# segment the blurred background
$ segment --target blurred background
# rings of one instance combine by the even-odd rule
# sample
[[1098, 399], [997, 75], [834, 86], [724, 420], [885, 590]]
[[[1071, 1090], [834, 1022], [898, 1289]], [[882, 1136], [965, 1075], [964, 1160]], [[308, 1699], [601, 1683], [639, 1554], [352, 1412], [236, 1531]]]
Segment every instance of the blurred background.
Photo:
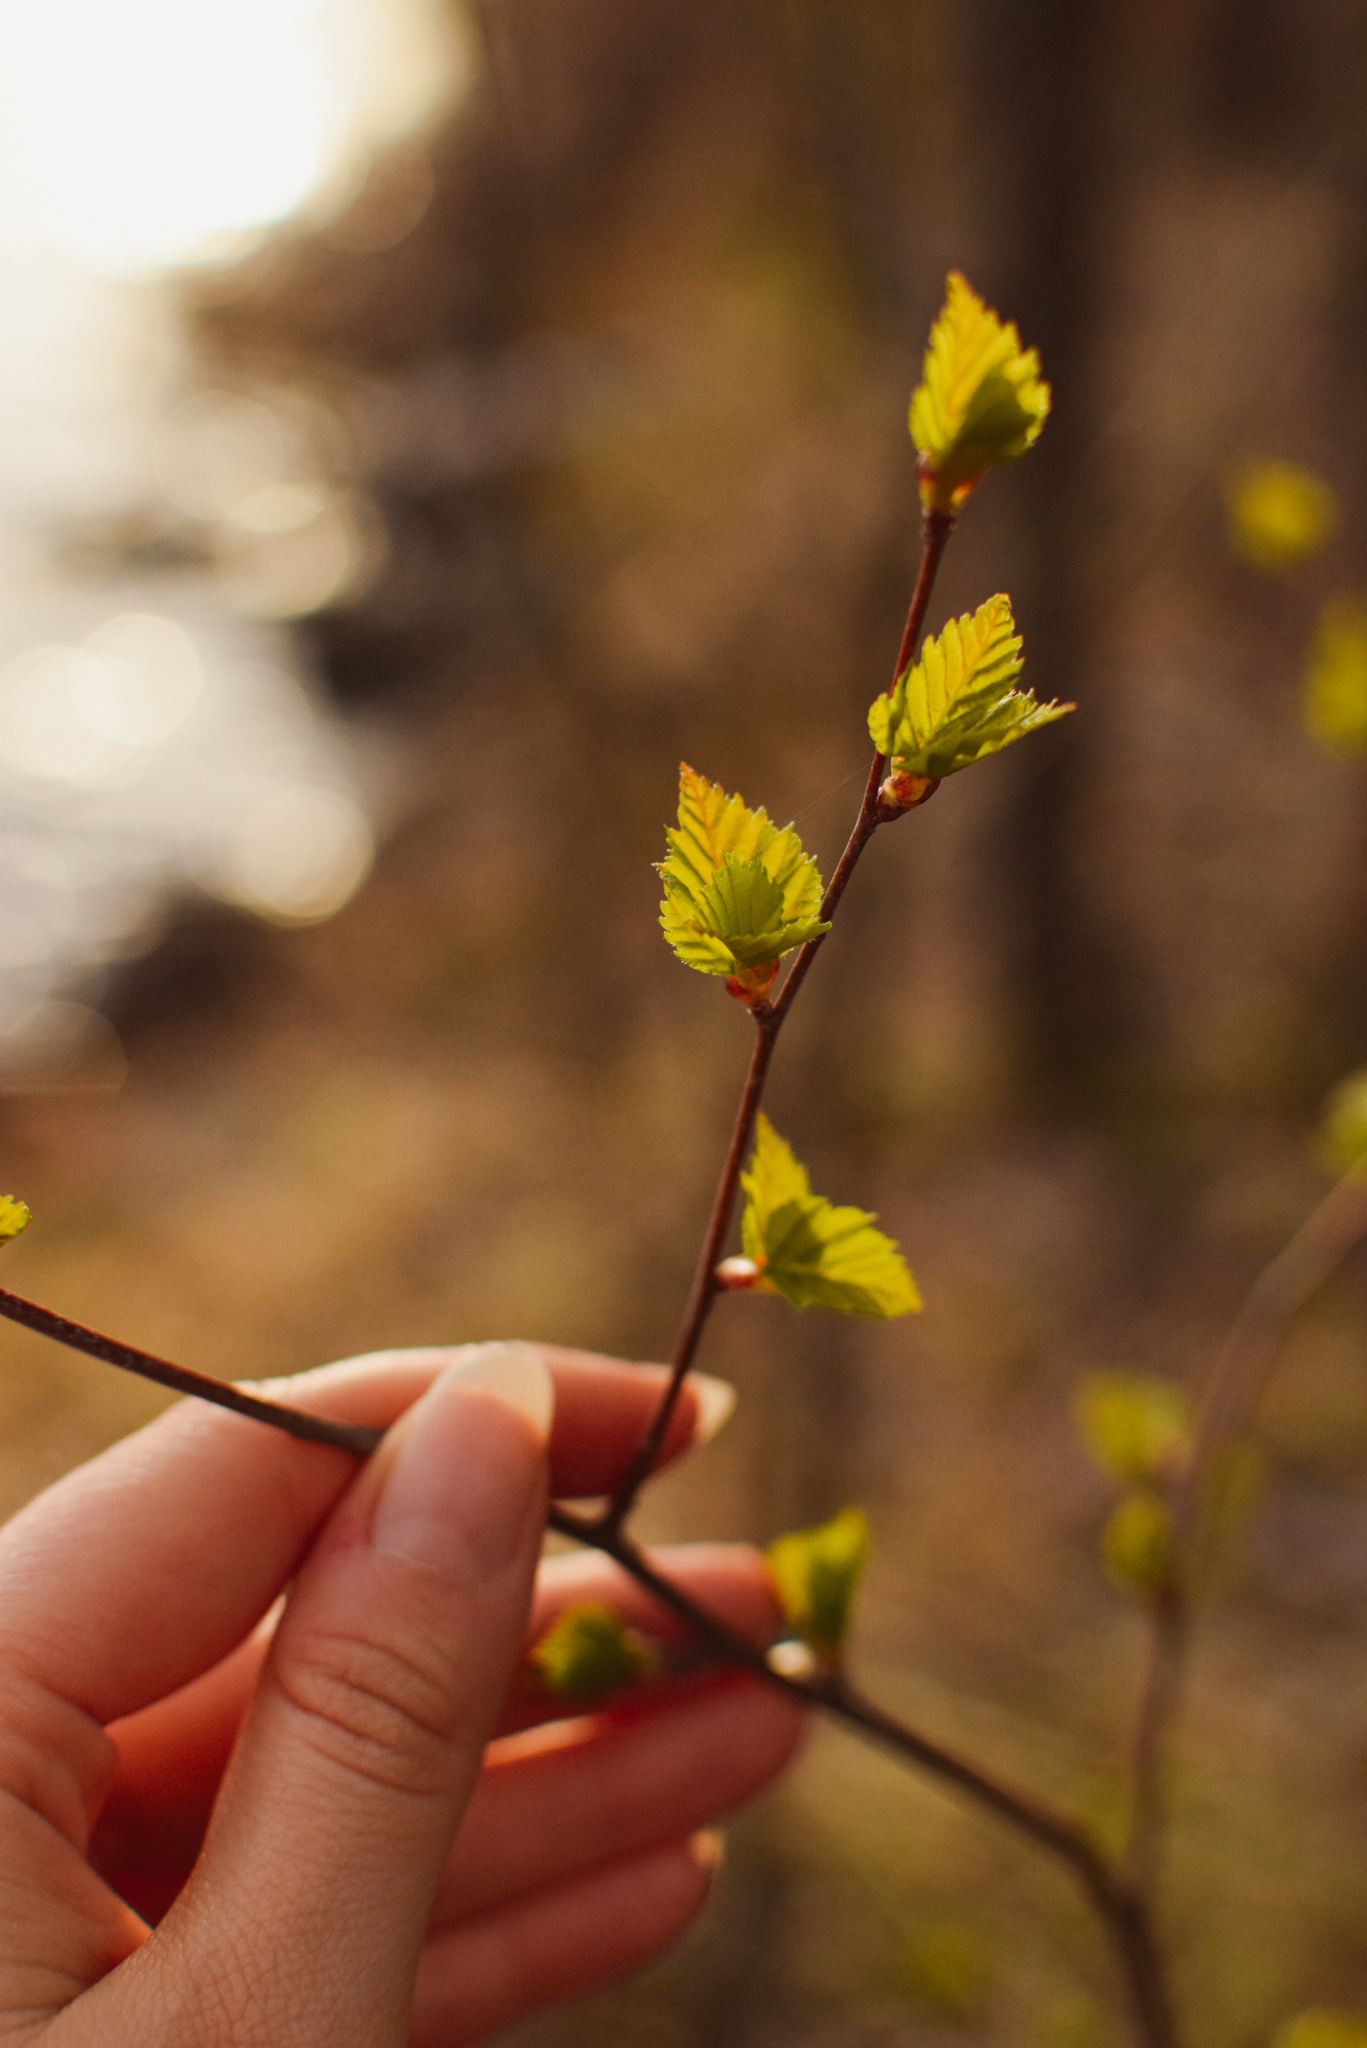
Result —
[[[868, 700], [887, 683], [916, 558], [916, 491], [904, 409], [951, 264], [1040, 347], [1057, 406], [1040, 448], [968, 506], [931, 621], [1012, 592], [1036, 690], [1080, 709], [878, 839], [784, 1038], [770, 1108], [826, 1194], [877, 1208], [922, 1284], [924, 1315], [874, 1330], [744, 1297], [721, 1303], [702, 1361], [742, 1391], [727, 1435], [652, 1501], [649, 1533], [767, 1538], [861, 1500], [877, 1535], [856, 1655], [874, 1693], [1105, 1828], [1113, 1815], [1145, 1635], [1095, 1557], [1111, 1494], [1074, 1442], [1071, 1390], [1095, 1366], [1145, 1368], [1196, 1385], [1247, 1285], [1328, 1185], [1309, 1141], [1325, 1089], [1367, 1052], [1367, 629], [1350, 602], [1367, 590], [1367, 16], [1348, 0], [1177, 0], [1136, 8], [1036, 0], [198, 0], [2, 0], [0, 23], [0, 1179], [36, 1209], [6, 1283], [145, 1346], [224, 1376], [284, 1372], [377, 1346], [512, 1334], [667, 1355], [748, 1049], [745, 1015], [662, 945], [655, 875], [681, 757], [800, 829], [829, 872], [859, 800]], [[1301, 1318], [1260, 1422], [1269, 1480], [1202, 1625], [1178, 1755], [1168, 1906], [1192, 2042], [1257, 2043], [1301, 2005], [1367, 2006], [1367, 1260], [1358, 1257]], [[843, 1736], [821, 1734], [789, 1788], [738, 1827], [717, 1902], [684, 1951], [629, 1987], [519, 2031], [522, 2048], [1009, 2043], [1096, 2048], [1116, 2038], [1105, 1959], [1071, 1886], [1024, 1847]], [[6, 1510], [159, 1408], [159, 1393], [8, 1329], [0, 1374], [0, 1490]], [[1229, 478], [1267, 459], [1302, 465], [1334, 493], [1290, 547], [1229, 533]], [[1306, 660], [1338, 619], [1345, 713], [1304, 723]]]

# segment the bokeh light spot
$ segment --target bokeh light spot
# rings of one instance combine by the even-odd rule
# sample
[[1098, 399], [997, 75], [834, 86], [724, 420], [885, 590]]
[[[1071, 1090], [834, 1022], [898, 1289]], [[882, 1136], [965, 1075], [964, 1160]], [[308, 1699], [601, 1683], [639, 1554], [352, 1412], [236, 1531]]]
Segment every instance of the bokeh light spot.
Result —
[[370, 825], [356, 802], [339, 792], [306, 784], [276, 789], [247, 812], [234, 831], [223, 868], [222, 893], [273, 920], [288, 923], [314, 922], [334, 914], [357, 890], [369, 872], [375, 851]]

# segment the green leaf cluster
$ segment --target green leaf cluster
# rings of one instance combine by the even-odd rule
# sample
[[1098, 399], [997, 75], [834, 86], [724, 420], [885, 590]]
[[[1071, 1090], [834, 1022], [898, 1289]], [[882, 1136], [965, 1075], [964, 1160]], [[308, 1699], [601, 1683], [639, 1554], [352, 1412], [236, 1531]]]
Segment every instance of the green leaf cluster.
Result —
[[1259, 461], [1242, 465], [1225, 480], [1225, 504], [1231, 546], [1250, 565], [1268, 574], [1283, 574], [1321, 551], [1333, 534], [1338, 518], [1337, 500], [1326, 480], [1305, 467], [1285, 461]]
[[1328, 603], [1321, 612], [1308, 657], [1304, 681], [1303, 716], [1308, 735], [1327, 752], [1351, 758], [1367, 754], [1367, 604], [1362, 599], [1341, 598]]
[[811, 1192], [809, 1175], [761, 1111], [756, 1120], [755, 1143], [748, 1171], [741, 1176], [746, 1202], [742, 1220], [743, 1250], [758, 1270], [756, 1289], [780, 1294], [796, 1308], [818, 1306], [845, 1313], [886, 1319], [918, 1310], [922, 1306], [915, 1284], [897, 1245], [876, 1227], [873, 1215], [851, 1206], [836, 1206]]
[[1170, 1381], [1122, 1370], [1091, 1373], [1082, 1383], [1075, 1398], [1075, 1416], [1082, 1442], [1100, 1469], [1123, 1484], [1156, 1485], [1167, 1483], [1181, 1471], [1191, 1456], [1194, 1424], [1190, 1401], [1184, 1389]]
[[1367, 1173], [1367, 1066], [1353, 1072], [1335, 1086], [1327, 1099], [1318, 1135], [1318, 1147], [1327, 1166], [1339, 1175]]
[[793, 828], [777, 829], [762, 808], [753, 810], [685, 765], [681, 765], [678, 825], [667, 832], [668, 856], [658, 867], [665, 889], [660, 922], [679, 960], [700, 972], [731, 977], [774, 967], [785, 953], [830, 929], [819, 917], [824, 885], [814, 859], [806, 854]]
[[532, 1648], [528, 1655], [546, 1688], [587, 1707], [624, 1686], [654, 1674], [658, 1663], [641, 1641], [610, 1608], [597, 1603], [585, 1603], [566, 1609]]
[[0, 1243], [10, 1241], [27, 1228], [31, 1220], [31, 1212], [26, 1204], [14, 1196], [0, 1196]]
[[837, 1655], [847, 1630], [853, 1599], [868, 1554], [868, 1520], [860, 1509], [846, 1508], [821, 1526], [780, 1536], [768, 1549], [767, 1560], [778, 1603], [790, 1626], [827, 1662]]
[[1017, 329], [986, 306], [959, 271], [947, 277], [945, 304], [933, 327], [923, 367], [923, 379], [911, 398], [909, 428], [919, 453], [922, 498], [928, 509], [956, 510], [990, 466], [1020, 457], [1039, 437], [1050, 408], [1050, 388], [1041, 378], [1038, 352], [1022, 349]]
[[1075, 708], [1070, 704], [1040, 704], [1032, 693], [1015, 687], [1024, 662], [1008, 596], [998, 593], [972, 614], [950, 621], [939, 635], [927, 638], [919, 657], [869, 709], [868, 727], [877, 749], [891, 760], [894, 772], [939, 780], [984, 759]]

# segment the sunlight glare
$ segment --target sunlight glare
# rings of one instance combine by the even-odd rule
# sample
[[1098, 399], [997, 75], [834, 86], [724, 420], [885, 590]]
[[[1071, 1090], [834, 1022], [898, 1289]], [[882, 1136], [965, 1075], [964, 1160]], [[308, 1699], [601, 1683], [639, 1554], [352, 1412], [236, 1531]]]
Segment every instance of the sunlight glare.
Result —
[[262, 227], [281, 220], [326, 185], [350, 175], [356, 149], [405, 131], [450, 89], [452, 65], [435, 6], [366, 0], [193, 0], [0, 0], [0, 128], [9, 138], [5, 236], [59, 247], [93, 270], [126, 275], [238, 253]]

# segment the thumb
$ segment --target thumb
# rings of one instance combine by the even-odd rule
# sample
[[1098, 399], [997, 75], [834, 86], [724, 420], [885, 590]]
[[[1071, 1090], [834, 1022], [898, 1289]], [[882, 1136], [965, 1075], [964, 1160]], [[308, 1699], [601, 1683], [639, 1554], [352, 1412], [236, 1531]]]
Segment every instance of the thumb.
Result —
[[471, 1792], [523, 1640], [546, 1508], [546, 1450], [555, 1393], [539, 1351], [523, 1343], [469, 1346], [400, 1421], [331, 1518], [298, 1576], [220, 1797], [200, 1867], [162, 1931], [178, 1975], [189, 1970], [220, 2012], [244, 2002], [256, 2039], [390, 2047], [407, 2041], [412, 1986], [436, 1884]]

